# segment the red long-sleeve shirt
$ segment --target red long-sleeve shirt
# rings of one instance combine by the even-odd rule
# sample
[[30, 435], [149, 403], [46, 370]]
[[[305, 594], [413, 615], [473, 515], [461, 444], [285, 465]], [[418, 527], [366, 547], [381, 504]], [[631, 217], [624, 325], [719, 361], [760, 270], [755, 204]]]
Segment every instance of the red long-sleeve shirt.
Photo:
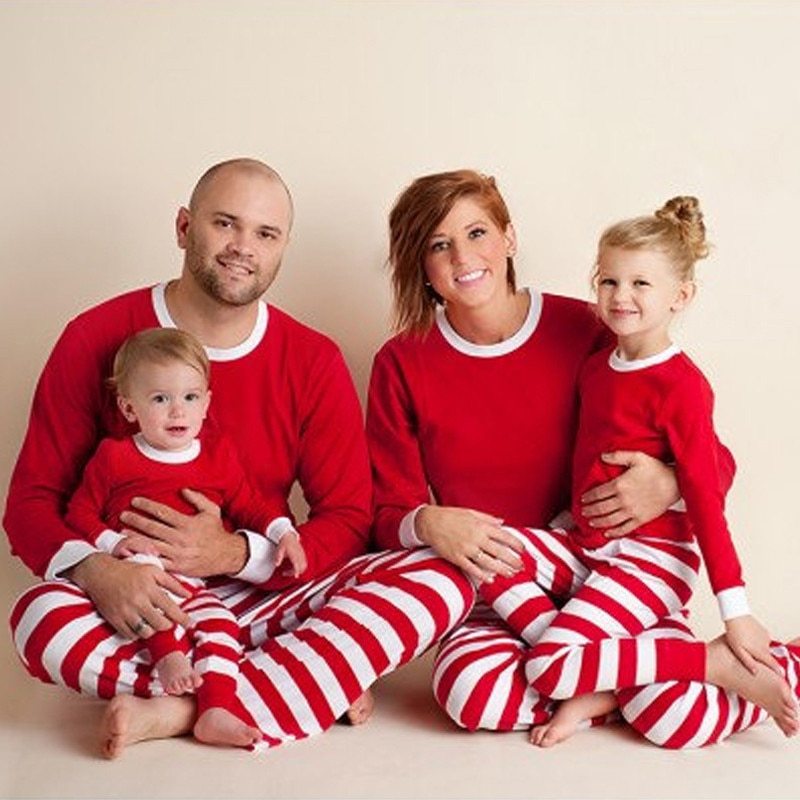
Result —
[[[597, 353], [587, 361], [580, 378], [580, 422], [576, 442], [573, 473], [573, 498], [619, 473], [621, 468], [603, 464], [600, 454], [614, 450], [631, 450], [643, 452], [667, 463], [674, 463], [680, 491], [686, 506], [686, 513], [669, 511], [639, 528], [636, 535], [685, 540], [696, 536], [715, 593], [743, 585], [741, 568], [724, 515], [724, 503], [729, 466], [720, 463], [720, 445], [713, 426], [713, 392], [708, 382], [694, 363], [675, 346], [656, 356], [637, 362], [624, 362], [607, 350]], [[572, 510], [578, 527], [574, 534], [583, 546], [598, 547], [608, 542], [599, 531], [590, 527], [581, 513], [580, 504], [574, 502]]]
[[[341, 353], [329, 339], [292, 319], [278, 308], [261, 303], [256, 328], [244, 343], [232, 349], [209, 349], [213, 400], [206, 426], [211, 433], [216, 427], [232, 440], [241, 461], [256, 488], [289, 516], [287, 497], [295, 479], [299, 481], [309, 506], [309, 521], [299, 526], [310, 567], [303, 577], [314, 577], [366, 550], [370, 514], [370, 475], [359, 402]], [[163, 285], [122, 295], [85, 312], [68, 324], [44, 368], [36, 390], [27, 433], [12, 477], [4, 521], [13, 551], [39, 576], [76, 536], [63, 520], [67, 501], [78, 485], [81, 471], [102, 437], [121, 437], [134, 432], [119, 414], [111, 391], [105, 387], [114, 354], [125, 338], [143, 328], [174, 325], [165, 305]], [[280, 588], [293, 582], [292, 577], [273, 575], [265, 583], [266, 588]]]

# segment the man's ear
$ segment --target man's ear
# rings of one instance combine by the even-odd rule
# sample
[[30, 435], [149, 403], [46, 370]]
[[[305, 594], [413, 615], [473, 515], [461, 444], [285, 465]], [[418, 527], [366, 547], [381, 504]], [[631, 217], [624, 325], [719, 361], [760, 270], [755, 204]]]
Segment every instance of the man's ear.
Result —
[[117, 395], [117, 404], [125, 419], [129, 422], [136, 422], [137, 418], [132, 405], [129, 399], [121, 395]]
[[191, 217], [191, 214], [188, 208], [184, 207], [180, 207], [176, 218], [175, 225], [177, 242], [179, 249], [185, 249], [188, 235], [188, 229]]

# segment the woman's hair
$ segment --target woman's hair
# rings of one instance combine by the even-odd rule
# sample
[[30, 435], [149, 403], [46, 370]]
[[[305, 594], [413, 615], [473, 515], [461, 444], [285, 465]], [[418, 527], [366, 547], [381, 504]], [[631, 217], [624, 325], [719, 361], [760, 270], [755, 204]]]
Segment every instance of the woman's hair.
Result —
[[162, 365], [175, 361], [183, 363], [197, 370], [208, 385], [210, 373], [209, 360], [204, 348], [196, 338], [187, 332], [172, 328], [153, 328], [143, 330], [131, 336], [124, 342], [115, 355], [111, 379], [107, 382], [118, 394], [127, 395], [131, 388], [131, 378], [135, 370], [144, 363]]
[[694, 279], [694, 262], [707, 256], [709, 251], [703, 217], [697, 198], [690, 196], [677, 196], [669, 200], [654, 214], [621, 221], [606, 229], [600, 237], [598, 252], [607, 247], [619, 247], [625, 249], [655, 249], [665, 253], [672, 263], [680, 280], [684, 281]]
[[[475, 199], [503, 232], [511, 222], [509, 212], [493, 178], [471, 170], [460, 170], [423, 176], [417, 179], [402, 192], [394, 204], [389, 216], [390, 238], [389, 261], [392, 279], [395, 330], [406, 332], [423, 333], [430, 329], [434, 319], [435, 306], [443, 300], [430, 286], [424, 273], [424, 262], [430, 239], [439, 224], [449, 213], [458, 200], [468, 198]], [[512, 291], [517, 290], [513, 261], [508, 257], [507, 282]]]

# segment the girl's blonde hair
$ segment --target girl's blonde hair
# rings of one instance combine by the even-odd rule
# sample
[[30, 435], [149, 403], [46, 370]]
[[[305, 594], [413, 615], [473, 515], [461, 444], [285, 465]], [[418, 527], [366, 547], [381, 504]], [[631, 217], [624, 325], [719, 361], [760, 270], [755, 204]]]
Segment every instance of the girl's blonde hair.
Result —
[[209, 360], [204, 348], [196, 338], [187, 332], [172, 328], [152, 328], [143, 330], [131, 336], [124, 342], [115, 355], [109, 386], [119, 394], [124, 396], [130, 393], [132, 376], [137, 367], [145, 363], [161, 365], [176, 361], [187, 365], [197, 370], [208, 385], [210, 374]]
[[608, 228], [602, 233], [598, 246], [598, 252], [607, 247], [617, 247], [625, 249], [656, 249], [666, 254], [672, 263], [681, 282], [694, 279], [694, 262], [707, 256], [709, 252], [702, 212], [697, 198], [692, 196], [678, 196], [670, 199], [654, 214], [621, 221]]
[[[450, 212], [457, 201], [463, 198], [470, 198], [478, 202], [501, 231], [505, 231], [510, 223], [510, 214], [493, 178], [472, 170], [464, 169], [420, 177], [407, 187], [396, 200], [389, 217], [390, 239], [389, 257], [393, 294], [394, 328], [400, 332], [423, 333], [430, 329], [434, 319], [436, 304], [443, 302], [427, 281], [424, 270], [424, 261], [430, 239], [439, 224]], [[513, 261], [509, 256], [508, 260], [507, 283], [512, 292], [517, 289]]]

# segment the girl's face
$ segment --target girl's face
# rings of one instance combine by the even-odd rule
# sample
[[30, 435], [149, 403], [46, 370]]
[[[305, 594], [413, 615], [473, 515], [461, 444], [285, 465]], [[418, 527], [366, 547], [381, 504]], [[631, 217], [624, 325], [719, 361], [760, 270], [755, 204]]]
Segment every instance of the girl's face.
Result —
[[617, 247], [605, 247], [599, 253], [596, 283], [598, 313], [602, 320], [618, 338], [621, 354], [629, 359], [642, 358], [658, 353], [669, 345], [669, 325], [675, 313], [686, 306], [694, 294], [694, 282], [681, 281], [667, 255], [656, 249], [628, 249]]
[[118, 404], [127, 421], [138, 423], [141, 433], [148, 444], [159, 450], [176, 452], [188, 448], [199, 433], [209, 405], [210, 394], [203, 375], [190, 365], [179, 361], [172, 361], [163, 364], [146, 362], [137, 366], [130, 377], [130, 386], [128, 394], [118, 396]]
[[484, 307], [501, 298], [505, 299], [510, 292], [507, 281], [507, 258], [514, 253], [516, 245], [515, 235], [511, 224], [502, 230], [478, 201], [470, 196], [457, 200], [448, 214], [439, 224], [429, 240], [424, 261], [424, 271], [433, 288], [447, 303], [449, 311], [465, 310]]

